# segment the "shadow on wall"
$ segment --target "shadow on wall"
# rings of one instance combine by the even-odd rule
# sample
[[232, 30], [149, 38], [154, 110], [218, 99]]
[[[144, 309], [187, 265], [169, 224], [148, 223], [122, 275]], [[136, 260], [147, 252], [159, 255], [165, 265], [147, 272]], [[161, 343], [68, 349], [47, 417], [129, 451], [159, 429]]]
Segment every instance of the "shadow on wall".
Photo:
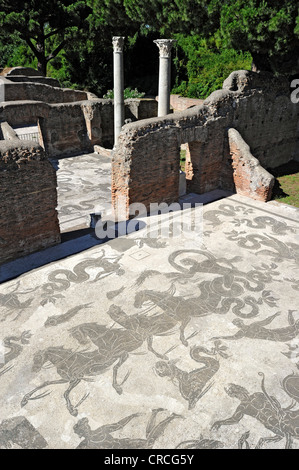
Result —
[[[50, 157], [68, 156], [86, 152], [93, 152], [94, 145], [99, 145], [106, 148], [112, 148], [114, 139], [114, 119], [113, 100], [100, 99], [92, 93], [76, 90], [60, 88], [57, 82], [44, 77], [39, 77], [34, 69], [18, 67], [17, 68], [7, 69], [4, 75], [0, 76], [0, 121], [6, 121], [14, 128], [28, 127], [39, 122], [40, 130], [40, 142]], [[153, 99], [130, 99], [125, 101], [125, 118], [134, 121], [157, 116], [157, 102]]]
[[[274, 168], [292, 159], [299, 160], [298, 135], [299, 106], [290, 102], [289, 83], [282, 78], [274, 78], [271, 74], [239, 71], [232, 73], [224, 83], [223, 88], [211, 94], [201, 105], [160, 118], [145, 119], [124, 125], [112, 158], [112, 200], [115, 211], [120, 203], [125, 203], [126, 211], [125, 218], [129, 218], [129, 205], [136, 202], [144, 204], [148, 209], [151, 203], [173, 203], [179, 199], [180, 159], [180, 148], [182, 144], [189, 144], [186, 159], [186, 174], [189, 191], [201, 194], [218, 189], [233, 191], [257, 199], [266, 201], [270, 198], [274, 179], [263, 167]], [[57, 205], [56, 172], [48, 160], [48, 156], [63, 156], [93, 149], [94, 144], [100, 145], [113, 137], [113, 103], [109, 100], [101, 100], [93, 96], [88, 100], [70, 103], [50, 104], [41, 101], [11, 102], [2, 101], [0, 105], [0, 119], [4, 140], [0, 142], [0, 263], [61, 242], [56, 209]], [[127, 107], [134, 118], [146, 117], [156, 109], [156, 100], [128, 100]], [[20, 140], [17, 134], [22, 126], [38, 122], [46, 152], [37, 142]], [[5, 95], [6, 83], [1, 82], [0, 87]]]
[[[13, 132], [11, 128], [11, 139], [0, 141], [0, 264], [32, 252], [60, 243], [60, 232], [56, 208], [57, 204], [57, 187], [56, 172], [49, 161], [42, 147], [33, 141], [24, 141], [12, 136]], [[5, 132], [9, 131], [6, 125], [0, 127], [6, 128]]]
[[[288, 80], [276, 77], [268, 73], [256, 73], [242, 70], [233, 73], [225, 80], [222, 90], [214, 91], [201, 105], [160, 118], [150, 119], [125, 125], [121, 133], [112, 159], [112, 200], [116, 211], [119, 204], [125, 204], [128, 216], [129, 205], [135, 202], [143, 203], [149, 208], [150, 203], [171, 202], [177, 201], [179, 192], [179, 176], [180, 144], [187, 143], [189, 147], [186, 159], [186, 176], [188, 184], [188, 190], [201, 194], [215, 189], [234, 190], [244, 195], [265, 201], [270, 198], [274, 179], [264, 168], [278, 166], [292, 159], [299, 159], [298, 136], [299, 106], [291, 102]], [[231, 131], [229, 140], [229, 129], [236, 129]]]

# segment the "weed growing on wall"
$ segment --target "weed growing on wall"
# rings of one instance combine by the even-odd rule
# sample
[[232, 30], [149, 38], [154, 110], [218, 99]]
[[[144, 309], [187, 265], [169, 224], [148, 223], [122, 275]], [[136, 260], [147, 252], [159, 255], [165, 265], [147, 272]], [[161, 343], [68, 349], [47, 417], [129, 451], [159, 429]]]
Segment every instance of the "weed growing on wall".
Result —
[[[131, 87], [126, 87], [124, 91], [124, 99], [135, 98], [141, 98], [146, 94], [143, 92], [139, 92], [136, 88], [134, 89], [129, 88]], [[112, 90], [108, 90], [106, 94], [103, 95], [103, 98], [106, 99], [113, 99], [114, 97], [114, 91]]]

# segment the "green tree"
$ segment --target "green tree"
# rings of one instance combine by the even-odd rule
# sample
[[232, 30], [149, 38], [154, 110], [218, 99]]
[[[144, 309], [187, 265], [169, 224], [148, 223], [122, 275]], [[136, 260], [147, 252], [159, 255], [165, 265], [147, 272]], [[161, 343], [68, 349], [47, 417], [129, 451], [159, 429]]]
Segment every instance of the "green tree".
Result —
[[26, 48], [26, 44], [21, 40], [17, 34], [10, 34], [0, 29], [0, 52], [1, 50], [0, 59], [0, 67], [1, 69], [6, 66], [10, 66], [10, 62], [14, 56], [21, 46]]
[[222, 47], [222, 42], [217, 34], [208, 41], [197, 35], [188, 36], [179, 34], [176, 36], [177, 42], [174, 57], [174, 63], [176, 70], [176, 82], [172, 92], [184, 96], [203, 99], [210, 95], [213, 91], [222, 88], [223, 82], [233, 70], [246, 69], [250, 68], [252, 60], [250, 53]]
[[91, 19], [91, 23], [94, 29], [108, 27], [111, 34], [117, 36], [134, 36], [135, 32], [139, 30], [140, 24], [143, 22], [138, 18], [129, 17], [126, 10], [125, 5], [123, 0], [88, 0], [93, 10], [93, 15]]
[[220, 21], [221, 33], [228, 46], [250, 51], [252, 55], [254, 66], [256, 70], [266, 70], [283, 74], [289, 74], [298, 71], [299, 27], [298, 29], [299, 17], [299, 10], [298, 3], [291, 0], [235, 0], [226, 2], [222, 5]]
[[91, 25], [89, 29], [84, 29], [75, 40], [68, 43], [59, 55], [51, 63], [49, 69], [51, 76], [58, 79], [63, 86], [89, 90], [99, 96], [102, 96], [112, 85], [113, 76], [112, 67], [113, 56], [112, 47], [112, 38], [109, 29], [102, 25], [96, 28]]
[[[144, 87], [142, 78], [146, 76], [146, 83], [150, 81], [149, 88], [153, 83], [148, 78], [149, 70], [153, 69], [151, 52], [151, 48], [157, 57], [156, 48], [152, 41], [155, 37], [147, 38], [139, 34], [140, 22], [131, 20], [127, 15], [122, 0], [88, 0], [93, 12], [88, 19], [88, 27], [80, 31], [76, 39], [68, 43], [56, 59], [51, 62], [50, 72], [52, 76], [59, 79], [64, 86], [70, 86], [70, 81], [79, 88], [85, 88], [100, 96], [113, 86], [113, 55], [112, 36], [126, 36], [124, 50], [125, 86], [132, 88], [136, 87], [142, 91]], [[158, 67], [158, 56], [156, 67]]]
[[[41, 74], [46, 75], [48, 62], [56, 57], [59, 53], [76, 33], [79, 29], [83, 28], [86, 19], [92, 10], [84, 1], [56, 0], [48, 0], [45, 2], [38, 0], [32, 0], [24, 2], [17, 0], [0, 0], [0, 26], [2, 31], [13, 34], [18, 33], [19, 38], [23, 39], [32, 51], [37, 60], [37, 67]], [[53, 49], [48, 49], [50, 44]]]
[[139, 19], [161, 34], [168, 34], [171, 38], [176, 33], [191, 35], [196, 34], [210, 39], [219, 29], [226, 47], [250, 52], [253, 58], [255, 70], [269, 70], [280, 73], [287, 74], [298, 71], [299, 27], [299, 12], [298, 3], [293, 0], [172, 0], [150, 0], [146, 3], [142, 0], [123, 0], [129, 17]]
[[142, 0], [123, 0], [128, 16], [134, 19], [138, 19], [149, 27], [164, 35], [171, 35], [175, 33], [192, 34], [200, 34], [204, 31], [206, 35], [213, 34], [216, 27], [217, 19], [215, 15], [216, 9], [212, 8], [215, 1], [197, 0], [149, 0], [145, 2]]

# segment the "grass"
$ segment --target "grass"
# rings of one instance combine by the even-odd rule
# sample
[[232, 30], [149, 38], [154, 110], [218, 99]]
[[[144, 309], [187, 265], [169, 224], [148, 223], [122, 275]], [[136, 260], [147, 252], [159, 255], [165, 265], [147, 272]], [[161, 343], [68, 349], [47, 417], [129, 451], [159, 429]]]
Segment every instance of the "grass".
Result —
[[[268, 169], [270, 173], [274, 175], [276, 179], [275, 184], [273, 189], [272, 200], [287, 204], [292, 205], [299, 208], [299, 162], [291, 161], [286, 164], [280, 166], [274, 169]], [[186, 155], [186, 150], [181, 148], [180, 155], [180, 167], [182, 171], [185, 171]]]
[[283, 203], [292, 205], [299, 208], [299, 162], [292, 161], [273, 169], [269, 169], [270, 173], [271, 173], [276, 177], [276, 181], [274, 186], [272, 199]]

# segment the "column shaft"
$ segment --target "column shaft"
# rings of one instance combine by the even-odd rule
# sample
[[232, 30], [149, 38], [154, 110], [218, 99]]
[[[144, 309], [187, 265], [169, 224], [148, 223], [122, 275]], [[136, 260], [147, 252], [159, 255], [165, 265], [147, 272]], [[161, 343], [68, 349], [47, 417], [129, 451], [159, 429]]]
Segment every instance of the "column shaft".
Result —
[[116, 145], [122, 127], [124, 123], [125, 112], [124, 105], [124, 81], [123, 58], [123, 47], [124, 37], [113, 37], [114, 57], [113, 63], [114, 77], [114, 145]]
[[158, 116], [163, 116], [169, 114], [170, 110], [170, 97], [171, 75], [171, 50], [174, 40], [163, 39], [159, 39], [154, 41], [159, 48], [160, 57], [159, 60], [159, 80], [158, 103]]
[[170, 87], [169, 64], [169, 58], [164, 57], [160, 57], [159, 62], [159, 86], [158, 95], [159, 99], [158, 104], [158, 116], [163, 116], [169, 114], [170, 108]]

